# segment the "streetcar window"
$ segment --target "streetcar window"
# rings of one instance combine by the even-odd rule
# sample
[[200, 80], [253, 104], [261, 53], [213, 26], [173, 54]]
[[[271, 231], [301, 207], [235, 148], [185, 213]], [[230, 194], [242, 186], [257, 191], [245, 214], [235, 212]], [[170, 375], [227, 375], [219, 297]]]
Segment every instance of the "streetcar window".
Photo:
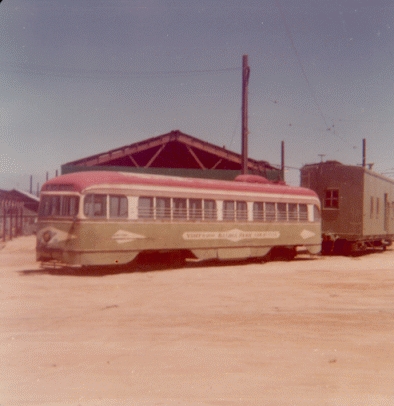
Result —
[[44, 217], [47, 216], [58, 216], [60, 213], [60, 196], [43, 196], [40, 203], [39, 215]]
[[128, 201], [126, 196], [120, 196], [110, 195], [109, 198], [110, 212], [109, 214], [110, 218], [127, 218], [128, 216]]
[[189, 199], [189, 219], [192, 220], [201, 220], [202, 218], [202, 200], [200, 199]]
[[302, 221], [307, 221], [308, 217], [307, 209], [307, 205], [305, 204], [299, 204], [299, 220]]
[[293, 203], [289, 203], [288, 206], [288, 220], [291, 221], [297, 221], [298, 219], [298, 217], [297, 204]]
[[234, 201], [230, 201], [226, 200], [228, 201], [223, 201], [223, 220], [234, 220], [235, 216], [235, 203]]
[[325, 192], [324, 208], [331, 208], [338, 209], [339, 207], [339, 190], [337, 189], [328, 189]]
[[204, 219], [207, 220], [216, 220], [217, 216], [216, 208], [216, 204], [215, 200], [214, 200], [206, 199], [208, 200], [204, 200]]
[[79, 201], [79, 197], [77, 196], [51, 195], [53, 196], [45, 196], [41, 197], [39, 209], [39, 213], [38, 213], [40, 217], [58, 216], [67, 217], [72, 217], [78, 214]]
[[84, 203], [84, 212], [85, 216], [90, 217], [106, 217], [106, 203], [107, 197], [106, 195], [94, 194], [89, 194], [85, 196]]
[[278, 217], [278, 221], [285, 221], [287, 220], [287, 216], [286, 203], [277, 203], [277, 209]]
[[314, 220], [315, 222], [319, 222], [321, 220], [321, 216], [320, 211], [317, 205], [315, 205], [313, 206]]
[[60, 214], [60, 206], [61, 208], [60, 198], [62, 197], [58, 196], [51, 196], [50, 201], [49, 211], [48, 215], [51, 216], [59, 216]]
[[263, 221], [264, 219], [264, 203], [260, 202], [254, 202], [253, 205], [253, 220], [256, 221]]
[[244, 201], [237, 201], [236, 204], [236, 219], [238, 220], [245, 221], [248, 219], [247, 210], [247, 203]]
[[70, 217], [76, 216], [78, 212], [79, 201], [79, 197], [75, 196], [62, 196], [61, 201], [61, 216], [65, 216]]
[[58, 216], [60, 213], [60, 196], [54, 196], [52, 197], [51, 206], [51, 210], [50, 215], [53, 216]]
[[276, 218], [275, 213], [275, 203], [271, 202], [266, 202], [265, 205], [266, 217], [266, 221], [275, 221]]
[[148, 197], [140, 196], [138, 200], [138, 216], [139, 218], [148, 219], [153, 218], [153, 197]]
[[166, 197], [157, 197], [156, 200], [156, 218], [161, 219], [170, 219], [171, 217], [171, 199]]
[[42, 196], [40, 200], [38, 215], [41, 217], [44, 217], [49, 215], [50, 211], [49, 206], [50, 208], [50, 197], [48, 196]]
[[186, 219], [187, 215], [187, 210], [186, 199], [184, 198], [174, 198], [173, 201], [173, 218], [176, 219]]

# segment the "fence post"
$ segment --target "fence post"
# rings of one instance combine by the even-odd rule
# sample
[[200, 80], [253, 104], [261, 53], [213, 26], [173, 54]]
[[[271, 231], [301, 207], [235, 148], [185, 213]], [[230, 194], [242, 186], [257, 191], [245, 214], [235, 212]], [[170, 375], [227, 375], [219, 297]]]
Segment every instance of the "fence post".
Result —
[[13, 206], [11, 201], [10, 204], [11, 202], [9, 210], [10, 220], [10, 224], [9, 235], [11, 241], [13, 237], [12, 226], [12, 222], [13, 218], [12, 213]]
[[5, 205], [5, 201], [4, 199], [1, 203], [2, 209], [3, 220], [2, 225], [3, 225], [2, 236], [3, 242], [5, 242], [6, 238], [6, 214]]

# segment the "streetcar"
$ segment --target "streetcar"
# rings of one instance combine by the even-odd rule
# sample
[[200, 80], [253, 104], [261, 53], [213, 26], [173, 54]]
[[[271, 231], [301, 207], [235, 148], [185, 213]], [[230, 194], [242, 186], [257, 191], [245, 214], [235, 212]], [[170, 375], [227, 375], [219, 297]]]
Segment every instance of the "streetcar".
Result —
[[239, 175], [232, 181], [176, 177], [170, 176], [108, 171], [87, 171], [61, 175], [46, 182], [41, 189], [37, 227], [36, 259], [42, 263], [55, 263], [71, 266], [84, 266], [123, 265], [128, 264], [142, 256], [167, 253], [178, 260], [225, 260], [255, 258], [266, 258], [274, 252], [285, 253], [291, 260], [301, 248], [315, 255], [321, 251], [321, 227], [320, 202], [316, 193], [306, 188], [289, 186], [281, 182], [273, 182], [256, 175]]

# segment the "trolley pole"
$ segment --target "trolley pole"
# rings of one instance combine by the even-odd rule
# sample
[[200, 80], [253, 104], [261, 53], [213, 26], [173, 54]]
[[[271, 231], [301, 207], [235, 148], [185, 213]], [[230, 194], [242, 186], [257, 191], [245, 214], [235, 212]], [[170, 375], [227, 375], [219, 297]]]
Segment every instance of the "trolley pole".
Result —
[[248, 113], [248, 86], [250, 71], [248, 64], [248, 55], [243, 55], [242, 80], [242, 174], [248, 174]]

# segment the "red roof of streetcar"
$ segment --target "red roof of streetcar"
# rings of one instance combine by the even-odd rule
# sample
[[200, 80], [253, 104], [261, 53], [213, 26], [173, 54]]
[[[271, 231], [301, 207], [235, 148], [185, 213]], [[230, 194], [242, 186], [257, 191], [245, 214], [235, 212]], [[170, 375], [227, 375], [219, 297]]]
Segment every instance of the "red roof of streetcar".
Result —
[[295, 187], [270, 181], [262, 177], [251, 175], [246, 175], [240, 176], [238, 180], [230, 181], [222, 180], [191, 178], [186, 178], [157, 175], [141, 175], [133, 173], [106, 171], [85, 171], [67, 174], [54, 178], [46, 182], [42, 187], [42, 191], [55, 191], [64, 190], [82, 192], [88, 187], [101, 184], [114, 186], [119, 185], [145, 185], [171, 187], [222, 190], [244, 192], [261, 192], [277, 194], [301, 195], [308, 196], [317, 196], [315, 192], [309, 189], [299, 187]]

